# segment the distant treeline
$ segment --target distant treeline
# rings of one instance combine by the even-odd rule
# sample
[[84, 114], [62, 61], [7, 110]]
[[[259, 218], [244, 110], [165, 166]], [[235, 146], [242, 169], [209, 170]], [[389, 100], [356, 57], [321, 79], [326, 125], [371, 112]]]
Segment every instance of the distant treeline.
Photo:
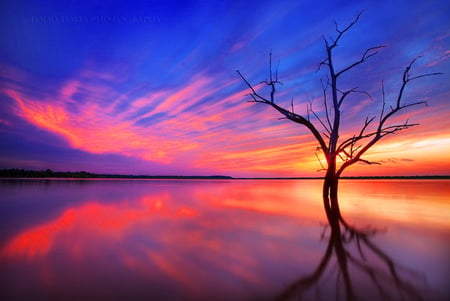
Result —
[[[259, 180], [293, 180], [316, 179], [323, 179], [323, 177], [296, 177], [274, 178], [233, 178], [229, 176], [218, 175], [206, 176], [166, 176], [132, 175], [108, 174], [97, 174], [84, 171], [72, 172], [63, 172], [53, 171], [49, 169], [45, 170], [41, 170], [9, 169], [0, 170], [0, 178], [113, 178], [120, 179], [118, 178], [141, 179], [216, 179]], [[370, 176], [348, 177], [341, 177], [341, 179], [421, 179], [450, 179], [450, 175], [432, 175], [428, 176]]]
[[71, 172], [63, 172], [53, 171], [49, 169], [45, 170], [40, 170], [10, 169], [4, 169], [0, 171], [0, 177], [7, 178], [122, 178], [145, 179], [232, 179], [232, 177], [219, 175], [207, 176], [159, 176], [137, 175], [129, 175], [107, 174], [100, 174], [90, 173], [85, 171]]
[[14, 169], [4, 169], [0, 171], [0, 177], [8, 177], [15, 178], [20, 177], [29, 178], [33, 177], [38, 178], [45, 178], [49, 177], [62, 178], [84, 178], [97, 177], [97, 175], [83, 171], [75, 172], [59, 172], [53, 171], [49, 169], [45, 170], [36, 170]]

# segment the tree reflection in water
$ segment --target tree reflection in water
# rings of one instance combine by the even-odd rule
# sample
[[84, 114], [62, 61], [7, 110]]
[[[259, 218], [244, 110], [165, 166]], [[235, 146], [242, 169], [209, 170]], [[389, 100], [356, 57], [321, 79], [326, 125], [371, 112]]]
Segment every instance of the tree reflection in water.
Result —
[[327, 208], [328, 223], [321, 234], [321, 240], [328, 238], [328, 243], [325, 253], [314, 271], [296, 280], [289, 285], [277, 296], [275, 300], [328, 300], [333, 297], [337, 300], [424, 300], [422, 295], [426, 290], [427, 284], [424, 276], [418, 272], [402, 266], [394, 261], [389, 255], [372, 242], [373, 237], [381, 231], [373, 229], [357, 229], [351, 226], [343, 219], [338, 210]]

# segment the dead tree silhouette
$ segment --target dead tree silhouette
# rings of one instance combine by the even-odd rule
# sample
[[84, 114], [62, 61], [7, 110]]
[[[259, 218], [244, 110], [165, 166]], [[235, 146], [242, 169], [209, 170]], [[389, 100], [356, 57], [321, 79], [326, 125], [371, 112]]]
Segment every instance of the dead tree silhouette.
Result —
[[323, 186], [323, 201], [327, 214], [335, 214], [345, 222], [341, 217], [338, 201], [338, 186], [341, 175], [347, 168], [358, 162], [369, 164], [380, 164], [376, 162], [372, 162], [363, 158], [369, 149], [385, 137], [417, 125], [407, 120], [398, 124], [394, 119], [407, 108], [426, 105], [426, 101], [404, 102], [405, 90], [410, 83], [422, 78], [437, 75], [442, 73], [431, 73], [416, 75], [411, 75], [411, 69], [418, 58], [413, 59], [402, 73], [401, 84], [394, 102], [388, 105], [385, 95], [384, 83], [382, 86], [382, 108], [378, 115], [366, 118], [362, 123], [360, 130], [348, 138], [341, 140], [340, 132], [341, 128], [342, 105], [354, 94], [363, 93], [370, 97], [369, 93], [353, 88], [345, 90], [340, 88], [340, 81], [343, 76], [362, 64], [366, 63], [370, 58], [377, 54], [379, 50], [385, 47], [383, 45], [367, 48], [360, 57], [341, 69], [336, 68], [334, 52], [341, 40], [358, 21], [361, 13], [348, 25], [341, 30], [335, 21], [336, 36], [332, 38], [323, 37], [327, 57], [319, 63], [319, 69], [325, 67], [328, 71], [328, 80], [322, 83], [322, 88], [324, 112], [324, 116], [319, 116], [313, 109], [311, 104], [307, 106], [307, 114], [303, 115], [294, 112], [294, 107], [292, 101], [289, 110], [277, 104], [275, 97], [278, 85], [282, 84], [278, 78], [278, 72], [272, 72], [272, 54], [269, 55], [269, 79], [261, 82], [269, 88], [268, 96], [262, 95], [246, 78], [238, 69], [237, 73], [250, 90], [251, 102], [261, 103], [270, 106], [282, 114], [284, 118], [301, 125], [307, 128], [316, 140], [319, 146], [317, 150], [321, 152], [326, 160], [326, 166], [322, 167], [326, 171]]
[[[358, 230], [343, 224], [337, 214], [330, 212], [328, 216], [328, 224], [321, 235], [322, 239], [329, 233], [328, 244], [324, 254], [314, 271], [294, 281], [276, 296], [275, 300], [328, 300], [329, 296], [320, 296], [323, 291], [333, 289], [335, 290], [334, 296], [336, 300], [422, 300], [426, 297], [421, 295], [429, 290], [424, 275], [396, 263], [391, 257], [372, 241], [373, 236], [379, 232], [373, 229]], [[358, 288], [354, 281], [365, 279], [366, 286]], [[335, 277], [335, 283], [330, 283], [330, 274]]]

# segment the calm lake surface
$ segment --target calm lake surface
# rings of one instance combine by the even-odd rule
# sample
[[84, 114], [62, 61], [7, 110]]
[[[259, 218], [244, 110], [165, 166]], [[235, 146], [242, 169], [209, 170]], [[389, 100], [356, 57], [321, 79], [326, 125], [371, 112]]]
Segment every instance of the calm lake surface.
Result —
[[[62, 180], [0, 180], [0, 300], [274, 300], [283, 296], [290, 300], [345, 300], [345, 290], [336, 257], [333, 253], [325, 267], [321, 266], [331, 237], [321, 198], [321, 180]], [[342, 180], [340, 186], [341, 210], [348, 223], [359, 228], [379, 230], [364, 241], [353, 239], [350, 234], [343, 238], [351, 283], [357, 300], [449, 300], [450, 258], [450, 180]], [[314, 271], [323, 270], [319, 277]], [[296, 292], [287, 294], [294, 287]]]

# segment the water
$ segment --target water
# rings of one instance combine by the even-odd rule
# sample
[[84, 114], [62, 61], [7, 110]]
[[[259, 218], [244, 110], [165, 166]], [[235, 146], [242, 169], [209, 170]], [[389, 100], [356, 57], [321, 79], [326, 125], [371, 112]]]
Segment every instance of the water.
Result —
[[[321, 180], [186, 180], [180, 181], [148, 180], [1, 180], [0, 186], [0, 300], [273, 300], [277, 298], [313, 300], [345, 299], [346, 288], [337, 250], [327, 255], [328, 246], [333, 242], [321, 201]], [[360, 229], [377, 229], [376, 234], [368, 236], [366, 242], [347, 235], [343, 242], [352, 289], [357, 300], [449, 300], [450, 182], [443, 180], [343, 180], [340, 185], [341, 209], [348, 223]]]

